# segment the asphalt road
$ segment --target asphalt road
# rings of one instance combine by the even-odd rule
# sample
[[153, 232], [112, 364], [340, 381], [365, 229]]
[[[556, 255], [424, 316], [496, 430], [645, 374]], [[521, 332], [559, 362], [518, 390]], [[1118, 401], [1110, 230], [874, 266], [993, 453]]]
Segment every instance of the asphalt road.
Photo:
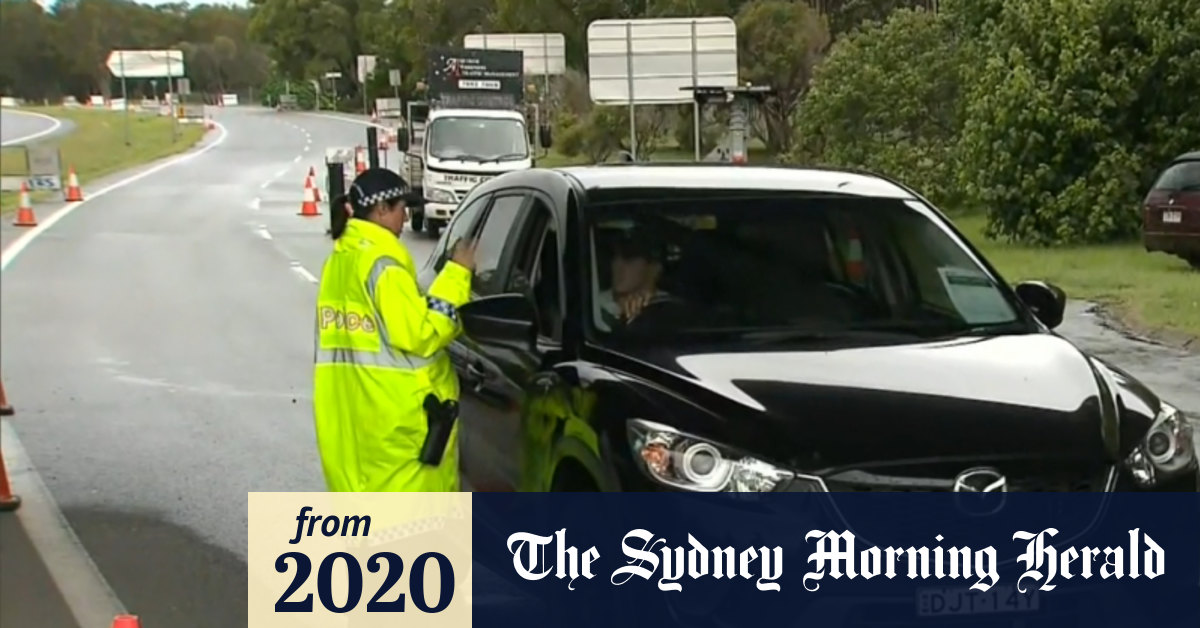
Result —
[[65, 133], [70, 129], [72, 123], [55, 120], [49, 117], [7, 108], [0, 109], [0, 145], [7, 146], [24, 144], [43, 137]]
[[[144, 626], [245, 625], [246, 494], [250, 491], [318, 491], [324, 489], [314, 447], [310, 396], [314, 282], [330, 246], [325, 233], [328, 217], [298, 217], [308, 166], [321, 170], [324, 148], [363, 141], [364, 125], [308, 115], [228, 108], [216, 118], [229, 130], [221, 143], [201, 155], [88, 201], [23, 251], [3, 272], [3, 370], [7, 391], [19, 413], [12, 425], [72, 527], [125, 606], [141, 615]], [[1130, 371], [1185, 408], [1200, 411], [1200, 359], [1112, 335], [1082, 313], [1065, 326], [1069, 335]], [[404, 235], [417, 261], [427, 258], [433, 243], [424, 235]]]

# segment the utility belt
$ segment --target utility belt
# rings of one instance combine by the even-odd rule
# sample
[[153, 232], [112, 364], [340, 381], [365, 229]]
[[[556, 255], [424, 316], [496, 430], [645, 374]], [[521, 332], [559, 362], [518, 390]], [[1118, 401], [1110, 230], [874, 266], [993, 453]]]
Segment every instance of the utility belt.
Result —
[[423, 464], [438, 467], [444, 455], [455, 423], [458, 417], [459, 407], [458, 402], [453, 400], [442, 401], [432, 394], [428, 394], [425, 399], [423, 405], [427, 421], [428, 429], [426, 437], [422, 445], [418, 460]]

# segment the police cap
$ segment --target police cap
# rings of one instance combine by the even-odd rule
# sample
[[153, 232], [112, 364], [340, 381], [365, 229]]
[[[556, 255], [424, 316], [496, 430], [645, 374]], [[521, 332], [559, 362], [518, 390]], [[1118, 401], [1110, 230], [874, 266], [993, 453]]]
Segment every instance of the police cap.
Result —
[[369, 168], [355, 178], [350, 187], [349, 198], [356, 210], [366, 210], [382, 202], [393, 202], [397, 200], [402, 200], [411, 205], [420, 200], [415, 198], [408, 184], [400, 174], [384, 168]]

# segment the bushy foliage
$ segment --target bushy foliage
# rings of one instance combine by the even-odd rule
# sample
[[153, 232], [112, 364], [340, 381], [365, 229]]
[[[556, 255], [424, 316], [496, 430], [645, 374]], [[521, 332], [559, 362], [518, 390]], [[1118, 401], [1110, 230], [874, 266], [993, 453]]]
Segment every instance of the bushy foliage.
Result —
[[989, 236], [1038, 244], [1104, 242], [1131, 236], [1138, 231], [1137, 203], [1166, 159], [1200, 146], [1200, 0], [946, 0], [941, 14], [897, 10], [883, 24], [868, 23], [839, 39], [817, 72], [796, 122], [798, 146], [789, 157], [793, 161], [864, 167], [897, 177], [953, 209], [986, 211]]
[[1200, 142], [1200, 0], [1057, 0], [1042, 2], [1007, 2], [985, 37], [986, 48], [992, 51], [973, 81], [966, 98], [966, 121], [961, 140], [963, 168], [959, 179], [972, 204], [987, 208], [989, 235], [1037, 243], [1105, 242], [1137, 233], [1138, 225], [1137, 203], [1162, 161]]
[[896, 177], [942, 203], [955, 203], [960, 197], [953, 181], [955, 172], [954, 143], [960, 124], [959, 94], [962, 62], [958, 41], [947, 20], [925, 11], [901, 10], [884, 23], [869, 23], [838, 41], [823, 64], [819, 65], [809, 92], [798, 114], [796, 147], [788, 157], [788, 161], [860, 168]]

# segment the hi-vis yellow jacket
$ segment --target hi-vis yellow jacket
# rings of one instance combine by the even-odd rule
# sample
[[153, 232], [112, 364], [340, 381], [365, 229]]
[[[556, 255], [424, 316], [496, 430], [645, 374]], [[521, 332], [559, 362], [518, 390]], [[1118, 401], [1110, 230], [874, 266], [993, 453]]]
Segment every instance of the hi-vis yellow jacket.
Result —
[[422, 402], [430, 392], [442, 400], [458, 399], [459, 383], [445, 349], [461, 331], [456, 309], [470, 299], [471, 271], [448, 261], [425, 297], [419, 291], [412, 257], [394, 234], [370, 221], [351, 219], [323, 268], [317, 304], [317, 333], [314, 381], [314, 407], [316, 434], [328, 490], [367, 492], [424, 491], [458, 491], [457, 425], [439, 467], [430, 467], [417, 460], [428, 427]]

